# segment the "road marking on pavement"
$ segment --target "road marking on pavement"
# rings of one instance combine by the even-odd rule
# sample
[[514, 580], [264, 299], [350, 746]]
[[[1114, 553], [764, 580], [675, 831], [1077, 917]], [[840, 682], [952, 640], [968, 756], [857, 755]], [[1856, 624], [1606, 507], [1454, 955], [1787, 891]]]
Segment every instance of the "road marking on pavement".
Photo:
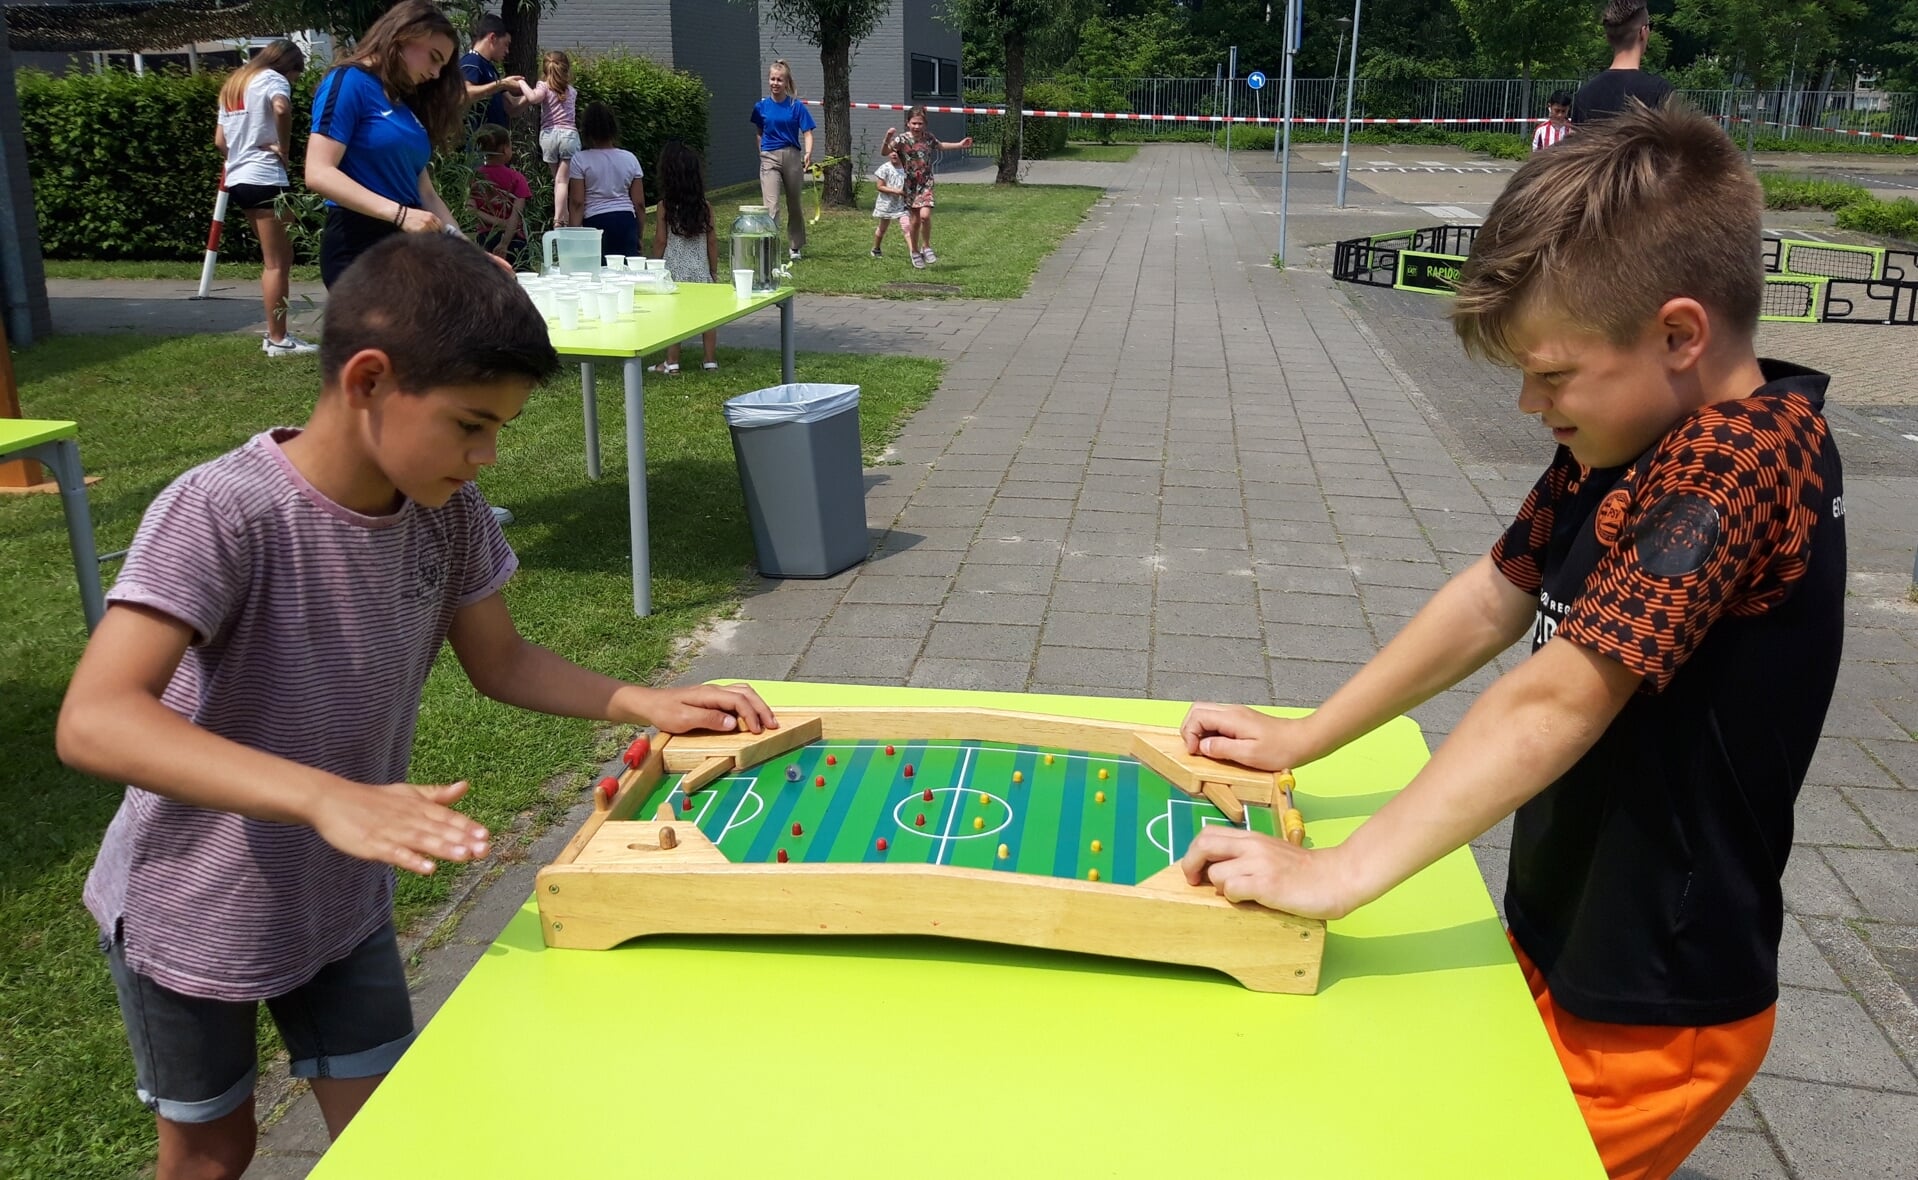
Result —
[[1447, 220], [1467, 220], [1476, 222], [1482, 219], [1479, 215], [1459, 206], [1449, 205], [1434, 205], [1432, 206], [1418, 206], [1420, 210], [1432, 216]]

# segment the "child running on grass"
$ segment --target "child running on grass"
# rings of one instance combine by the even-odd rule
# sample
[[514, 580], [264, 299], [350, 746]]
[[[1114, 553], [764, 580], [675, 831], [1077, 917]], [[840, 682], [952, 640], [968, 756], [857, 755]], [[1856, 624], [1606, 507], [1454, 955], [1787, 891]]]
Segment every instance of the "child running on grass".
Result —
[[904, 199], [912, 220], [908, 241], [913, 267], [920, 268], [938, 261], [931, 247], [930, 235], [934, 195], [933, 153], [937, 150], [963, 150], [972, 147], [973, 139], [969, 136], [957, 142], [943, 142], [934, 137], [927, 131], [927, 112], [922, 104], [909, 109], [905, 134], [896, 136], [896, 129], [888, 128], [885, 138], [889, 154], [896, 152], [906, 175]]
[[158, 1117], [158, 1176], [240, 1177], [255, 1151], [256, 1008], [264, 1000], [287, 1044], [293, 1075], [309, 1079], [332, 1136], [337, 1136], [413, 1040], [414, 1024], [392, 917], [394, 866], [416, 873], [489, 855], [490, 833], [452, 809], [468, 783], [415, 785], [406, 779], [424, 681], [446, 641], [479, 692], [525, 709], [682, 731], [697, 728], [762, 730], [776, 722], [749, 687], [646, 688], [590, 672], [520, 636], [501, 592], [518, 563], [472, 479], [496, 460], [499, 432], [558, 365], [543, 318], [511, 278], [474, 245], [434, 233], [392, 236], [366, 252], [331, 289], [317, 403], [305, 428], [271, 430], [174, 480], [148, 508], [102, 620], [73, 675], [56, 730], [59, 756], [71, 767], [128, 786], [84, 889], [126, 1022], [140, 1100]]
[[606, 103], [590, 103], [581, 116], [581, 134], [586, 146], [572, 157], [569, 204], [583, 226], [602, 230], [602, 255], [631, 256], [641, 254], [646, 206], [643, 169], [634, 155], [619, 146], [620, 130], [616, 115]]
[[[659, 163], [660, 194], [650, 257], [664, 259], [675, 282], [712, 283], [718, 271], [716, 220], [706, 197], [701, 156], [681, 142], [673, 139], [663, 147]], [[704, 371], [716, 371], [716, 329], [703, 333]], [[670, 345], [663, 363], [653, 367], [653, 371], [670, 374], [679, 372], [680, 344]]]
[[1512, 946], [1604, 1164], [1612, 1177], [1669, 1177], [1730, 1106], [1763, 1061], [1777, 1013], [1782, 874], [1792, 847], [1793, 805], [1812, 759], [1837, 676], [1844, 625], [1846, 546], [1840, 459], [1822, 410], [1827, 376], [1754, 356], [1762, 289], [1760, 186], [1723, 129], [1695, 111], [1639, 107], [1529, 158], [1494, 204], [1466, 262], [1452, 317], [1467, 350], [1520, 368], [1519, 410], [1540, 416], [1560, 447], [1508, 530], [1485, 557], [1447, 583], [1381, 652], [1309, 717], [1279, 720], [1238, 707], [1196, 705], [1182, 725], [1190, 751], [1273, 770], [1313, 762], [1464, 679], [1528, 633], [1532, 655], [1488, 687], [1414, 780], [1338, 846], [1305, 849], [1239, 829], [1207, 827], [1182, 861], [1189, 881], [1306, 916], [1343, 917], [1515, 812], [1505, 904]]
[[889, 148], [886, 157], [873, 174], [877, 193], [873, 213], [876, 222], [871, 257], [883, 258], [882, 247], [888, 225], [896, 220], [911, 250], [911, 223], [905, 207], [904, 198], [906, 178], [896, 149]]

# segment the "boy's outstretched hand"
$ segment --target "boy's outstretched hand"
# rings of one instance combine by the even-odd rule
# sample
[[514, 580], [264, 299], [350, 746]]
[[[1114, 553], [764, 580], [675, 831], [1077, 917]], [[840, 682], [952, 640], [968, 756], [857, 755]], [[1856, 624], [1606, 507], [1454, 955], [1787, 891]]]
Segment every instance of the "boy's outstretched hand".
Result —
[[1230, 902], [1251, 901], [1266, 907], [1306, 917], [1327, 919], [1344, 917], [1355, 905], [1353, 890], [1343, 878], [1337, 849], [1302, 849], [1277, 838], [1227, 825], [1207, 825], [1193, 840], [1180, 863], [1187, 880], [1192, 885], [1212, 884]]
[[485, 857], [490, 851], [490, 835], [484, 827], [448, 807], [467, 792], [467, 782], [436, 786], [419, 786], [403, 783], [380, 786], [346, 784], [318, 794], [309, 823], [333, 847], [355, 857], [389, 864], [424, 875], [433, 873], [437, 861], [464, 862]]
[[756, 734], [779, 726], [772, 710], [750, 686], [743, 684], [705, 685], [657, 690], [656, 699], [648, 701], [643, 711], [646, 719], [664, 733], [682, 733], [697, 730], [729, 732], [742, 728]]
[[1311, 745], [1306, 719], [1272, 717], [1244, 706], [1198, 702], [1191, 708], [1179, 728], [1189, 753], [1267, 771], [1291, 770], [1323, 755]]

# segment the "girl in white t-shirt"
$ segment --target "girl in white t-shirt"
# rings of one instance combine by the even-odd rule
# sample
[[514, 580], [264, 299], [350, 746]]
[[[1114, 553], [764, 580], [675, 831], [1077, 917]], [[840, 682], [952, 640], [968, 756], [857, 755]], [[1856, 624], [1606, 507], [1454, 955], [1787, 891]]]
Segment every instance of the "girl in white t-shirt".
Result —
[[582, 226], [601, 229], [603, 254], [641, 255], [641, 232], [645, 206], [643, 171], [635, 155], [617, 146], [620, 134], [617, 119], [610, 107], [603, 103], [591, 103], [582, 114], [580, 132], [586, 146], [570, 159], [569, 203]]
[[883, 257], [882, 244], [889, 224], [897, 219], [902, 236], [907, 238], [909, 252], [911, 248], [911, 219], [905, 204], [906, 175], [896, 150], [890, 152], [873, 174], [877, 193], [872, 216], [877, 219], [870, 257], [877, 259]]
[[568, 163], [581, 148], [582, 137], [576, 125], [577, 90], [572, 83], [572, 69], [569, 54], [558, 50], [546, 52], [542, 60], [542, 78], [536, 86], [521, 84], [526, 100], [538, 104], [540, 120], [539, 144], [543, 160], [554, 170], [554, 225], [578, 224], [579, 205], [569, 205], [571, 170]]
[[291, 80], [305, 68], [304, 53], [289, 40], [275, 40], [228, 77], [220, 89], [214, 143], [225, 155], [224, 183], [230, 204], [242, 210], [261, 244], [263, 263], [261, 286], [268, 330], [261, 349], [270, 357], [315, 352], [318, 347], [287, 333], [286, 320], [292, 250], [285, 218], [277, 207], [278, 198], [290, 190], [287, 166], [291, 128]]

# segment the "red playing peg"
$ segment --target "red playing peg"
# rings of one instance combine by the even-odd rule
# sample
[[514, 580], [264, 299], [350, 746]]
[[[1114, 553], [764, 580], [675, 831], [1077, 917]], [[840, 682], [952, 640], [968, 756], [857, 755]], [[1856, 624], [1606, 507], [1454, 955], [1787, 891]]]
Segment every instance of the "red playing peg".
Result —
[[628, 747], [622, 757], [622, 761], [628, 768], [637, 768], [648, 756], [651, 749], [649, 740], [642, 736], [635, 739]]

